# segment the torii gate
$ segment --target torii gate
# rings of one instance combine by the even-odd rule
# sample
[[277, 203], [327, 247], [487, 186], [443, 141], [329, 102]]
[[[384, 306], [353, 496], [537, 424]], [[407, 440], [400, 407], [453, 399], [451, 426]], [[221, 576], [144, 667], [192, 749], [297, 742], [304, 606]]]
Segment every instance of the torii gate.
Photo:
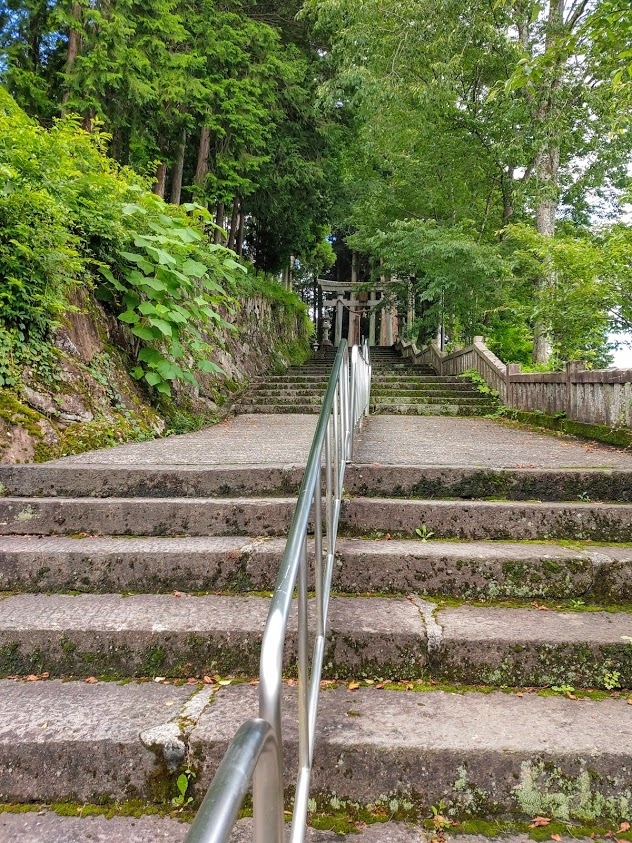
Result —
[[[384, 294], [384, 285], [376, 285], [369, 294], [366, 290], [366, 284], [358, 282], [340, 282], [318, 279], [318, 283], [323, 292], [323, 308], [335, 312], [334, 346], [339, 345], [343, 335], [343, 320], [344, 308], [348, 308], [349, 314], [348, 341], [350, 345], [359, 344], [362, 338], [361, 322], [363, 314], [369, 316], [368, 340], [370, 346], [391, 346], [397, 339], [399, 331], [396, 308], [385, 306], [379, 309], [380, 329], [377, 343], [377, 307], [382, 301]], [[331, 319], [325, 316], [325, 324], [331, 324]], [[329, 330], [323, 332], [328, 336]], [[328, 344], [326, 339], [323, 344]]]

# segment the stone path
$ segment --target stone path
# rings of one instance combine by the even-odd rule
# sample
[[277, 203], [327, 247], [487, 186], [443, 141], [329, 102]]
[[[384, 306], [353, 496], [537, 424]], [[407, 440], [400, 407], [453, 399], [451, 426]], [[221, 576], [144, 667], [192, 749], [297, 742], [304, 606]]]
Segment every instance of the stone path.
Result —
[[[346, 476], [341, 521], [314, 770], [313, 790], [368, 805], [407, 792], [418, 794], [424, 815], [442, 801], [448, 813], [593, 816], [617, 828], [631, 802], [632, 675], [632, 457], [624, 451], [479, 418], [380, 416], [368, 418]], [[246, 414], [199, 433], [95, 452], [39, 466], [0, 466], [0, 786], [2, 803], [142, 799], [149, 806], [170, 804], [179, 770], [193, 763], [197, 775], [191, 794], [200, 799], [238, 725], [256, 709], [256, 678], [261, 635], [317, 416]], [[185, 828], [169, 819], [62, 818], [46, 813], [0, 814], [0, 838], [20, 843], [183, 839]], [[286, 755], [290, 768], [296, 759], [295, 687], [285, 687]], [[362, 841], [412, 841], [421, 831], [388, 824], [365, 831]], [[296, 631], [292, 620], [285, 655], [286, 675], [295, 672]], [[312, 843], [332, 838], [314, 833]]]

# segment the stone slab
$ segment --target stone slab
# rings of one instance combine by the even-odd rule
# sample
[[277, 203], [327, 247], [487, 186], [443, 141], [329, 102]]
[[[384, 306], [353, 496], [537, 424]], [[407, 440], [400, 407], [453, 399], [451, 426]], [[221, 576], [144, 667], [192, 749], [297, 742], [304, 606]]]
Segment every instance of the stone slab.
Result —
[[79, 467], [75, 464], [53, 462], [45, 464], [0, 466], [0, 481], [3, 496], [34, 497], [137, 497], [151, 498], [180, 497], [232, 497], [297, 494], [306, 465], [248, 465], [226, 466], [166, 465], [86, 464]]
[[[103, 799], [150, 798], [155, 796], [154, 785], [159, 788], [165, 761], [162, 748], [150, 737], [166, 731], [168, 735], [179, 735], [178, 721], [196, 690], [191, 687], [178, 688], [153, 683], [120, 685], [113, 683], [90, 684], [58, 681], [20, 682], [0, 680], [0, 802], [75, 801], [98, 802]], [[140, 734], [148, 736], [144, 744]]]
[[632, 469], [632, 455], [624, 450], [566, 436], [535, 433], [522, 426], [485, 419], [369, 417], [365, 422], [354, 456], [355, 463], [378, 463], [382, 465], [483, 466], [493, 468], [577, 468], [586, 467]]
[[555, 469], [519, 468], [505, 469], [450, 466], [437, 467], [404, 465], [352, 465], [347, 466], [345, 477], [345, 488], [351, 495], [432, 499], [437, 498], [504, 498], [516, 500], [575, 501], [582, 499], [588, 501], [608, 501], [623, 502], [632, 501], [632, 469]]
[[84, 533], [95, 535], [169, 536], [186, 535], [202, 536], [215, 535], [283, 535], [288, 529], [295, 507], [295, 499], [283, 498], [167, 498], [14, 498], [0, 498], [0, 535], [71, 535]]
[[[394, 793], [414, 793], [427, 809], [443, 800], [447, 809], [474, 814], [506, 813], [517, 816], [595, 816], [617, 822], [628, 813], [632, 783], [632, 708], [625, 700], [581, 701], [531, 695], [428, 692], [392, 692], [366, 688], [352, 692], [345, 687], [321, 692], [311, 792], [334, 792], [338, 799], [370, 803]], [[224, 751], [242, 720], [256, 712], [256, 695], [251, 687], [223, 688], [192, 732], [191, 741], [202, 762], [198, 784], [207, 784], [217, 766], [214, 759]], [[296, 757], [295, 694], [288, 688], [284, 697], [285, 761], [288, 784], [293, 780]]]
[[340, 524], [341, 531], [353, 535], [365, 535], [376, 531], [414, 536], [416, 529], [424, 527], [437, 538], [454, 538], [464, 540], [533, 540], [564, 539], [580, 541], [632, 542], [632, 505], [620, 504], [545, 502], [431, 501], [365, 498], [353, 498], [343, 502]]
[[[143, 816], [138, 818], [118, 817], [107, 819], [101, 816], [71, 817], [59, 816], [49, 811], [42, 810], [21, 814], [0, 813], [0, 841], [15, 843], [183, 843], [189, 828], [188, 824], [169, 817]], [[354, 843], [427, 843], [431, 835], [420, 827], [399, 823], [388, 822], [367, 826], [352, 837]], [[253, 824], [251, 819], [244, 819], [237, 822], [230, 839], [230, 843], [250, 843], [253, 839]], [[343, 842], [346, 838], [331, 831], [307, 828], [305, 840], [309, 843], [323, 843], [331, 841]], [[445, 840], [461, 843], [491, 843], [490, 839], [480, 836], [448, 835]], [[503, 843], [531, 843], [527, 834], [502, 836]], [[565, 837], [563, 841], [572, 841], [578, 838]], [[288, 840], [290, 828], [289, 824], [286, 829]]]
[[438, 674], [446, 680], [465, 683], [516, 686], [558, 686], [610, 688], [628, 688], [632, 686], [632, 613], [566, 612], [530, 609], [489, 608], [462, 606], [438, 611], [435, 618], [442, 630], [440, 650], [435, 663]]
[[[400, 540], [367, 541], [360, 539], [339, 539], [337, 546], [337, 563], [334, 579], [334, 587], [344, 591], [398, 593], [492, 599], [501, 597], [562, 599], [584, 596], [589, 592], [595, 576], [594, 564], [589, 553], [554, 545], [489, 542], [455, 542]], [[607, 556], [608, 548], [603, 548], [604, 565], [617, 566], [621, 564], [629, 573], [632, 568], [632, 548], [628, 554], [628, 563], [619, 563]], [[255, 555], [266, 553], [267, 546], [264, 542], [253, 551]], [[614, 589], [607, 592], [616, 600], [619, 593]]]
[[[121, 591], [150, 592], [234, 590], [261, 590], [274, 588], [275, 570], [265, 586], [255, 589], [246, 580], [246, 562], [258, 541], [242, 537], [132, 538], [84, 538], [25, 536], [0, 537], [0, 591], [45, 591], [66, 590], [104, 593]], [[277, 569], [285, 540], [275, 541]]]
[[[439, 541], [338, 539], [332, 588], [343, 593], [379, 592], [397, 594], [444, 595], [468, 599], [521, 598], [559, 599], [590, 598], [609, 603], [632, 602], [632, 548], [589, 545], [572, 549], [552, 544], [530, 544], [491, 542], [443, 542]], [[85, 538], [26, 536], [0, 537], [0, 591], [25, 591], [134, 592], [265, 591], [274, 590], [285, 539], [250, 539], [241, 537]], [[307, 545], [311, 557], [314, 544]]]
[[[258, 675], [261, 639], [271, 600], [259, 597], [144, 595], [125, 597], [118, 595], [26, 595], [11, 596], [0, 601], [0, 675], [50, 674], [54, 676], [139, 676], [202, 677], [209, 674], [252, 676]], [[369, 598], [333, 598], [330, 607], [330, 618], [324, 662], [325, 676], [397, 675], [407, 678], [421, 675], [427, 663], [426, 631], [419, 610], [408, 600]], [[284, 653], [285, 671], [296, 672], [296, 615], [292, 613]]]

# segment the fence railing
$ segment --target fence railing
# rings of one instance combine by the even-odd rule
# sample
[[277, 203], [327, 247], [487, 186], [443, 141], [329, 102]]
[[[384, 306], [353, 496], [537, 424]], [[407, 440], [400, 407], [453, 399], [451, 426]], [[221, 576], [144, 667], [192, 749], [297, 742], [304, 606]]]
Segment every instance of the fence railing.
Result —
[[[252, 779], [255, 843], [284, 843], [283, 740], [281, 710], [283, 652], [294, 592], [297, 588], [298, 618], [298, 706], [299, 762], [291, 830], [291, 843], [301, 843], [305, 834], [319, 692], [326, 638], [326, 629], [345, 467], [352, 455], [355, 431], [368, 409], [371, 380], [371, 369], [368, 345], [353, 348], [349, 355], [346, 341], [342, 341], [336, 356], [301, 486], [264, 632], [260, 660], [259, 693], [259, 718], [247, 721], [240, 728], [220, 765], [189, 832], [185, 843], [226, 843]], [[311, 528], [314, 534], [315, 628], [310, 630], [308, 615], [308, 562], [307, 539]], [[310, 636], [313, 640], [311, 664], [309, 658]]]
[[476, 370], [491, 388], [497, 391], [501, 402], [510, 408], [531, 412], [538, 412], [553, 416], [564, 415], [571, 421], [614, 428], [632, 427], [632, 369], [587, 370], [581, 361], [568, 361], [564, 371], [537, 373], [522, 373], [520, 364], [505, 364], [488, 349], [482, 337], [475, 337], [472, 345], [449, 354], [442, 352], [433, 342], [419, 350], [414, 343], [398, 340], [397, 346], [403, 355], [417, 363], [430, 365], [441, 375], [458, 375], [469, 370]]

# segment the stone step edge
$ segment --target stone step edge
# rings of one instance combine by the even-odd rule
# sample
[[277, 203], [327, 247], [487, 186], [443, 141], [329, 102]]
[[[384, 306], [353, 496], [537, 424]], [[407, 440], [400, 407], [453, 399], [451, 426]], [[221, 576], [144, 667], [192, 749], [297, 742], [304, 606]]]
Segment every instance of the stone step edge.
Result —
[[[412, 596], [406, 599], [377, 597], [332, 597], [324, 662], [323, 679], [347, 679], [355, 677], [434, 680], [468, 685], [507, 686], [549, 686], [610, 689], [632, 687], [632, 612], [583, 612], [461, 605], [453, 608]], [[252, 676], [258, 673], [261, 639], [272, 599], [258, 596], [117, 595], [23, 595], [5, 597], [0, 603], [0, 675], [106, 676], [112, 678], [155, 676], [182, 677], [212, 675]], [[284, 669], [291, 674], [295, 670], [297, 607], [294, 601], [284, 651]], [[309, 600], [313, 624], [315, 601]]]
[[[225, 466], [191, 465], [68, 463], [62, 461], [33, 465], [0, 466], [0, 497], [93, 497], [121, 496], [128, 489], [132, 495], [137, 491], [148, 497], [178, 496], [178, 491], [190, 496], [199, 491], [201, 496], [236, 496], [233, 490], [249, 490], [272, 493], [297, 492], [305, 469], [305, 464], [237, 464]], [[572, 500], [580, 495], [597, 500], [608, 500], [600, 496], [612, 485], [619, 499], [626, 495], [632, 500], [632, 469], [594, 468], [498, 467], [376, 464], [355, 462], [348, 465], [345, 476], [345, 488], [350, 493], [364, 496], [433, 498], [441, 496], [470, 498], [511, 492], [522, 487], [530, 499], [536, 499], [539, 491], [555, 488], [555, 500]], [[572, 488], [572, 497], [559, 498], [567, 484]]]
[[[446, 814], [567, 817], [620, 822], [629, 794], [629, 781], [622, 769], [630, 767], [630, 725], [632, 709], [624, 700], [580, 701], [531, 695], [395, 691], [346, 687], [321, 691], [311, 795], [335, 798], [343, 811], [348, 801], [364, 805], [419, 795], [417, 805], [425, 815], [443, 800]], [[135, 798], [164, 803], [177, 794], [176, 777], [188, 762], [197, 774], [191, 790], [198, 801], [202, 797], [239, 725], [257, 712], [257, 689], [246, 685], [219, 688], [177, 687], [152, 684], [49, 682], [0, 682], [4, 708], [0, 714], [0, 799], [7, 803], [75, 801], [88, 803]], [[287, 786], [292, 787], [297, 766], [296, 689], [285, 687], [283, 713]], [[560, 794], [559, 779], [566, 784]]]
[[[367, 536], [369, 532], [412, 538], [422, 529], [436, 538], [471, 540], [529, 540], [566, 539], [615, 543], [632, 541], [632, 504], [555, 502], [455, 500], [420, 500], [354, 497], [343, 501], [339, 531], [342, 536]], [[0, 535], [78, 535], [238, 535], [281, 536], [287, 531], [295, 506], [295, 498], [268, 497], [250, 498], [52, 498], [0, 498]]]
[[[442, 595], [466, 599], [541, 599], [564, 600], [585, 598], [611, 604], [632, 600], [632, 550], [613, 546], [588, 546], [572, 548], [554, 544], [489, 542], [471, 543], [411, 540], [338, 539], [332, 588], [343, 593], [364, 593]], [[285, 547], [285, 539], [262, 539], [238, 537], [80, 538], [24, 536], [0, 537], [0, 590], [7, 592], [46, 592], [64, 590], [83, 592], [151, 592], [266, 591], [274, 588], [280, 559]], [[311, 560], [314, 543], [310, 539], [308, 547]]]

